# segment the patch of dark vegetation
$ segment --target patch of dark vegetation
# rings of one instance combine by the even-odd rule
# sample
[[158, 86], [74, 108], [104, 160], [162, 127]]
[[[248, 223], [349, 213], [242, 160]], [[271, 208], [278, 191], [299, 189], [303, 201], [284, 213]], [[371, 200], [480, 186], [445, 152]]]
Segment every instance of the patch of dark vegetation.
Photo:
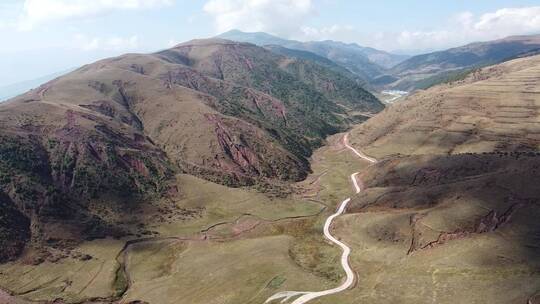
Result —
[[0, 263], [12, 260], [20, 255], [26, 244], [30, 239], [30, 220], [16, 208], [10, 198], [0, 191], [0, 249]]
[[[70, 138], [75, 127], [69, 130], [63, 130], [44, 140], [37, 136], [25, 138], [15, 135], [4, 135], [0, 137], [0, 205], [2, 212], [0, 218], [0, 242], [5, 249], [0, 257], [0, 261], [10, 260], [18, 256], [26, 245], [56, 249], [71, 248], [65, 241], [101, 238], [108, 236], [119, 237], [127, 234], [128, 230], [106, 222], [88, 211], [88, 203], [105, 195], [122, 198], [116, 201], [130, 201], [133, 209], [142, 200], [163, 195], [168, 188], [167, 182], [173, 172], [161, 152], [151, 150], [147, 153], [133, 153], [132, 150], [141, 146], [120, 135], [79, 134], [76, 140]], [[67, 255], [61, 254], [52, 256], [45, 254], [39, 254], [35, 261], [46, 260], [55, 261]], [[68, 239], [57, 241], [55, 235], [62, 235], [62, 230], [68, 231]]]

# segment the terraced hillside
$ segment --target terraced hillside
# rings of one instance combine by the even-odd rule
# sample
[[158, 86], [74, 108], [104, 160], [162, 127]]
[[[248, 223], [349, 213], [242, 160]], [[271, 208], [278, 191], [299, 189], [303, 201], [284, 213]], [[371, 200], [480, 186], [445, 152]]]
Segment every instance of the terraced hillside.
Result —
[[536, 151], [540, 144], [540, 116], [538, 108], [540, 101], [540, 56], [533, 56], [514, 60], [501, 64], [484, 68], [471, 73], [463, 80], [434, 87], [411, 96], [404, 101], [390, 107], [361, 127], [355, 130], [352, 139], [370, 155], [383, 156], [395, 153], [408, 154], [440, 154], [447, 153], [509, 151]]
[[357, 290], [331, 300], [339, 302], [361, 297], [366, 304], [384, 301], [408, 303], [537, 303], [540, 287], [540, 248], [538, 244], [540, 226], [537, 220], [540, 213], [540, 190], [537, 185], [540, 178], [540, 119], [538, 110], [540, 106], [540, 55], [515, 60], [478, 70], [461, 81], [435, 87], [408, 97], [406, 101], [393, 105], [352, 132], [350, 139], [354, 146], [379, 159], [377, 164], [368, 168], [360, 177], [367, 189], [352, 200], [348, 215], [340, 223], [341, 236], [353, 249], [353, 262], [360, 273]]

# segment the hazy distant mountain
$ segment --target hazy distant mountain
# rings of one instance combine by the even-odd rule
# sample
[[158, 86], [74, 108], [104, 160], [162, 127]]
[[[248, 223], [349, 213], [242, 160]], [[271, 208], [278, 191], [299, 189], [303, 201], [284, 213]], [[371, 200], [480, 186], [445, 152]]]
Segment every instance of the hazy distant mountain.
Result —
[[269, 50], [275, 53], [285, 55], [285, 56], [299, 58], [316, 62], [325, 66], [332, 67], [340, 67], [343, 71], [348, 71], [333, 61], [323, 56], [321, 56], [312, 52], [301, 50], [289, 48], [280, 45], [272, 44], [264, 45], [264, 48]]
[[255, 44], [260, 46], [269, 45], [277, 45], [284, 46], [301, 42], [289, 40], [274, 36], [264, 32], [245, 32], [238, 30], [231, 30], [217, 36], [217, 37], [230, 40], [242, 42], [247, 42]]
[[391, 53], [373, 48], [369, 47], [362, 47], [357, 44], [353, 43], [348, 45], [360, 48], [363, 52], [371, 61], [376, 63], [386, 68], [391, 68], [407, 59], [411, 57], [410, 55], [402, 54]]
[[302, 42], [294, 40], [283, 39], [263, 32], [248, 33], [237, 30], [233, 30], [217, 36], [220, 38], [251, 43], [259, 45], [279, 45], [290, 49], [294, 49], [312, 52], [335, 62], [368, 81], [382, 75], [386, 69], [391, 67], [408, 58], [410, 56], [392, 54], [387, 52], [367, 47], [360, 46], [354, 43], [350, 44], [330, 40]]
[[6, 100], [10, 98], [14, 97], [27, 91], [33, 88], [35, 88], [44, 83], [62, 75], [74, 69], [69, 69], [69, 70], [58, 72], [37, 78], [36, 79], [28, 80], [4, 86], [0, 86], [0, 101]]
[[318, 64], [336, 72], [349, 78], [355, 81], [360, 85], [365, 86], [370, 86], [367, 82], [356, 74], [352, 72], [346, 68], [325, 57], [316, 54], [312, 52], [295, 49], [288, 48], [278, 45], [265, 45], [264, 48], [278, 54], [293, 58], [312, 61]]
[[529, 36], [514, 36], [492, 41], [471, 43], [467, 45], [446, 50], [419, 55], [410, 58], [400, 63], [391, 70], [390, 74], [395, 77], [393, 80], [400, 79], [389, 85], [394, 88], [409, 90], [417, 88], [425, 88], [449, 78], [456, 77], [465, 70], [473, 68], [502, 62], [522, 54], [530, 52], [540, 49], [540, 35], [533, 35]]

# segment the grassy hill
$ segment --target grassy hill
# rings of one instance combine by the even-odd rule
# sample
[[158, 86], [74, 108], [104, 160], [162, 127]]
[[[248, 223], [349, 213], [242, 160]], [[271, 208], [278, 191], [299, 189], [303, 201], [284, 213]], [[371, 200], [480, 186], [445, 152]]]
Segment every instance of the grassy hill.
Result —
[[380, 111], [383, 107], [379, 101], [345, 76], [310, 61], [292, 59], [253, 45], [222, 40], [196, 40], [153, 54], [128, 54], [87, 65], [0, 105], [0, 173], [0, 197], [5, 214], [0, 221], [0, 234], [4, 252], [2, 260], [16, 257], [26, 244], [61, 244], [86, 238], [128, 235], [141, 223], [117, 224], [98, 214], [97, 209], [113, 206], [112, 214], [117, 214], [124, 208], [139, 208], [149, 202], [182, 190], [170, 185], [175, 173], [186, 173], [230, 186], [256, 186], [271, 192], [274, 187], [286, 187], [287, 183], [304, 179], [311, 170], [307, 159], [315, 148], [323, 143], [326, 136], [346, 129], [353, 122], [364, 118], [357, 113]]
[[[536, 184], [540, 177], [539, 94], [540, 55], [518, 59], [476, 70], [462, 79], [432, 87], [407, 97], [405, 101], [394, 104], [352, 132], [350, 141], [369, 155], [379, 158], [380, 162], [368, 168], [361, 176], [367, 190], [352, 200], [348, 217], [341, 222], [343, 239], [353, 246], [353, 260], [357, 261], [358, 269], [364, 269], [361, 285], [367, 285], [382, 282], [373, 293], [359, 291], [355, 296], [368, 298], [367, 303], [377, 303], [383, 299], [405, 303], [451, 303], [455, 302], [534, 303], [540, 281], [538, 273], [540, 250], [537, 242], [540, 231], [538, 221], [540, 192]], [[408, 292], [396, 291], [394, 286], [406, 278]], [[347, 301], [345, 296], [334, 300]]]

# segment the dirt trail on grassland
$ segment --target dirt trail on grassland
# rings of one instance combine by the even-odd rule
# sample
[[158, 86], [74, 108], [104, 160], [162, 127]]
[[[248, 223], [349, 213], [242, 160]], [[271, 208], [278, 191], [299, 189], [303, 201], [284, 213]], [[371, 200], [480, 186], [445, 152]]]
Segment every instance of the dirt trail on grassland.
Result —
[[[320, 297], [338, 293], [346, 290], [353, 285], [355, 277], [349, 263], [349, 257], [351, 250], [348, 246], [340, 241], [330, 234], [330, 228], [333, 220], [344, 212], [347, 205], [350, 201], [350, 198], [346, 198], [340, 205], [337, 212], [328, 217], [325, 223], [323, 230], [324, 236], [333, 243], [338, 245], [343, 250], [341, 258], [341, 265], [346, 274], [346, 281], [336, 288], [315, 292], [289, 291], [280, 292], [275, 294], [266, 300], [266, 303], [281, 299], [280, 303], [284, 303], [290, 299], [299, 296], [292, 304], [303, 304], [309, 301]], [[343, 138], [343, 144], [355, 154], [359, 157], [371, 163], [375, 163], [376, 159], [370, 157], [357, 150], [348, 144], [348, 133]], [[361, 188], [357, 181], [356, 177], [359, 172], [355, 172], [350, 176], [356, 192], [357, 194], [361, 192]]]

